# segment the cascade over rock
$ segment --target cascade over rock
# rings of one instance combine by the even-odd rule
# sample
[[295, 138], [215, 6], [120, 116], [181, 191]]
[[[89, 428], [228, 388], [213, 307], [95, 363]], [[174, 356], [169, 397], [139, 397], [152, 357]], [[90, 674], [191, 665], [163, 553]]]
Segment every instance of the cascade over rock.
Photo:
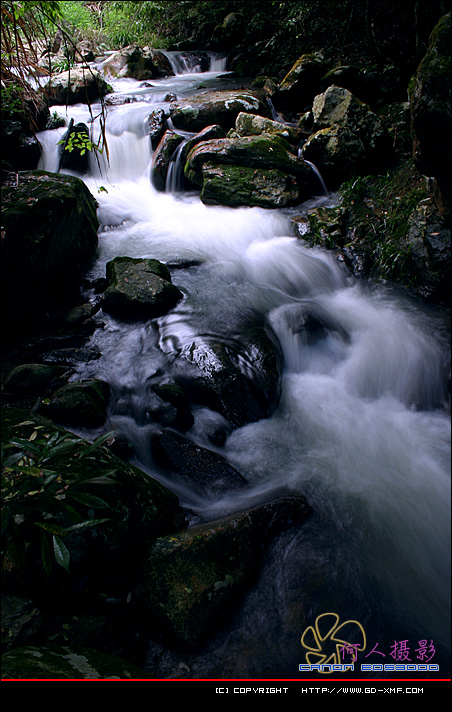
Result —
[[158, 77], [170, 76], [174, 74], [169, 61], [163, 52], [146, 47], [142, 48], [136, 45], [130, 45], [113, 53], [102, 65], [102, 73], [106, 76], [110, 75], [117, 78], [129, 77], [139, 80], [146, 80]]

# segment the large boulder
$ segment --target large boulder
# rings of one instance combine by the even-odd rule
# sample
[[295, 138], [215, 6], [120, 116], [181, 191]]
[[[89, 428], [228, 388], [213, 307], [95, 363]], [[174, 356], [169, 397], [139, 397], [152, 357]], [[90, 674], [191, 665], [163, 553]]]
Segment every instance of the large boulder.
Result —
[[205, 141], [200, 143], [189, 152], [185, 166], [185, 175], [193, 184], [202, 186], [201, 198], [204, 203], [234, 206], [244, 205], [274, 208], [297, 204], [310, 193], [312, 182], [312, 172], [308, 164], [295, 155], [290, 144], [278, 134], [273, 135], [263, 134]]
[[259, 169], [242, 166], [226, 165], [214, 165], [210, 163], [205, 163], [202, 168], [203, 184], [200, 197], [203, 203], [207, 205], [218, 204], [233, 207], [241, 206], [258, 207], [273, 209], [289, 206], [294, 206], [300, 203], [300, 190], [295, 176], [288, 175], [276, 169]]
[[311, 171], [304, 161], [299, 159], [292, 151], [291, 147], [284, 138], [262, 134], [262, 135], [220, 139], [206, 141], [198, 144], [188, 155], [185, 170], [187, 176], [194, 184], [202, 184], [203, 180], [201, 171], [203, 164], [207, 163], [225, 165], [229, 164], [261, 169], [275, 169], [287, 174], [292, 175], [307, 183], [311, 177]]
[[233, 342], [227, 343], [214, 338], [200, 338], [183, 346], [173, 366], [186, 386], [187, 390], [194, 401], [208, 407], [224, 416], [234, 428], [270, 416], [279, 402], [282, 355], [278, 343], [262, 326], [254, 325], [240, 335], [240, 343]]
[[451, 191], [450, 168], [452, 157], [451, 114], [451, 12], [443, 16], [431, 34], [429, 50], [419, 65], [417, 72], [409, 87], [409, 95], [411, 110], [414, 161], [421, 174], [434, 177], [438, 190], [438, 203], [444, 217], [450, 222], [450, 195]]
[[98, 71], [90, 68], [81, 67], [72, 69], [53, 76], [44, 87], [44, 91], [50, 102], [54, 104], [65, 104], [90, 103], [104, 96], [113, 90]]
[[136, 45], [131, 45], [114, 52], [102, 65], [102, 71], [104, 75], [119, 78], [128, 77], [140, 80], [146, 80], [154, 78], [173, 75], [170, 63], [166, 56], [163, 53], [148, 47], [142, 48]]
[[332, 85], [322, 94], [316, 96], [312, 105], [313, 125], [313, 132], [303, 147], [302, 154], [305, 159], [313, 162], [323, 174], [336, 184], [357, 172], [374, 169], [382, 166], [391, 157], [391, 145], [387, 131], [383, 122], [366, 104], [359, 100], [347, 89]]
[[83, 182], [75, 177], [50, 173], [43, 171], [19, 173], [17, 180], [2, 188], [2, 287], [4, 304], [8, 303], [8, 309], [5, 313], [7, 321], [13, 323], [19, 316], [23, 322], [32, 321], [41, 307], [57, 293], [60, 304], [77, 284], [88, 262], [94, 255], [98, 245], [97, 230], [99, 225], [96, 213], [96, 202]]
[[292, 127], [287, 125], [262, 116], [241, 112], [237, 117], [235, 125], [235, 132], [240, 136], [249, 136], [266, 134], [272, 136], [279, 136], [292, 144], [298, 145], [300, 138], [300, 132]]
[[176, 305], [183, 295], [171, 282], [171, 276], [168, 268], [157, 260], [125, 257], [116, 257], [107, 264], [107, 275], [108, 285], [102, 299], [102, 310], [127, 319], [142, 319], [153, 318], [163, 315]]
[[297, 113], [302, 112], [312, 101], [318, 81], [325, 71], [325, 66], [324, 59], [321, 53], [303, 54], [299, 59], [298, 59], [279, 85], [277, 90], [273, 95], [272, 99], [276, 107], [284, 109], [290, 108]]
[[147, 548], [143, 569], [134, 593], [144, 619], [157, 626], [179, 642], [191, 647], [199, 644], [216, 628], [244, 594], [257, 574], [261, 552], [270, 537], [286, 526], [302, 522], [310, 513], [310, 507], [302, 497], [286, 497], [222, 519], [193, 527], [186, 531], [160, 538]]
[[270, 117], [270, 111], [264, 93], [258, 90], [230, 90], [228, 91], [210, 91], [193, 96], [188, 100], [175, 101], [170, 104], [170, 110], [171, 118], [176, 129], [194, 132], [198, 132], [207, 126], [218, 124], [226, 131], [233, 127], [239, 113], [244, 112]]

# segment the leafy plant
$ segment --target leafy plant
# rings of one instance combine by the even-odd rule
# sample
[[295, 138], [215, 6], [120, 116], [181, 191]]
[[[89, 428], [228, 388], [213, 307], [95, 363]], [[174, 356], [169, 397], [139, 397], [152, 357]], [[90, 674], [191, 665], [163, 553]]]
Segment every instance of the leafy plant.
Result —
[[64, 149], [70, 153], [76, 150], [82, 156], [88, 151], [93, 151], [97, 148], [100, 153], [101, 149], [97, 147], [93, 143], [89, 138], [88, 134], [81, 132], [73, 131], [75, 132], [70, 133], [68, 139], [63, 139], [57, 143], [60, 144], [65, 144]]
[[21, 567], [25, 562], [27, 541], [30, 531], [40, 534], [42, 563], [47, 575], [51, 572], [54, 562], [68, 571], [70, 560], [70, 552], [64, 541], [65, 537], [73, 533], [108, 522], [111, 518], [94, 518], [94, 510], [110, 509], [108, 503], [92, 491], [93, 486], [115, 484], [114, 471], [99, 477], [87, 477], [64, 472], [60, 469], [59, 460], [62, 455], [80, 460], [97, 457], [96, 449], [110, 437], [112, 433], [103, 434], [89, 446], [78, 438], [73, 438], [70, 433], [61, 434], [57, 432], [50, 434], [42, 432], [43, 426], [36, 425], [29, 421], [20, 425], [35, 425], [28, 439], [15, 437], [2, 447], [2, 503], [1, 522], [2, 554], [7, 554]]

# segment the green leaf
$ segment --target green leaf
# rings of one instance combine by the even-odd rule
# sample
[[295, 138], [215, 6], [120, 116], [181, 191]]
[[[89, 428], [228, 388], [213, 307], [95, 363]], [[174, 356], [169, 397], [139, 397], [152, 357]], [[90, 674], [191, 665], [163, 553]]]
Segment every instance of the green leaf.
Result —
[[48, 539], [42, 531], [42, 537], [41, 554], [43, 565], [47, 575], [49, 575], [52, 569], [53, 559], [52, 554], [52, 550]]
[[63, 568], [68, 572], [68, 568], [70, 560], [70, 553], [68, 549], [62, 540], [55, 534], [53, 537], [53, 546], [56, 562]]
[[96, 496], [86, 493], [80, 492], [68, 491], [68, 496], [76, 501], [86, 505], [93, 508], [110, 508], [110, 505], [108, 504], [102, 499]]
[[36, 525], [42, 529], [56, 535], [64, 536], [66, 532], [65, 528], [53, 523], [47, 522], [36, 522]]
[[101, 524], [112, 520], [109, 518], [100, 518], [98, 519], [87, 520], [76, 524], [66, 528], [66, 533], [83, 529]]

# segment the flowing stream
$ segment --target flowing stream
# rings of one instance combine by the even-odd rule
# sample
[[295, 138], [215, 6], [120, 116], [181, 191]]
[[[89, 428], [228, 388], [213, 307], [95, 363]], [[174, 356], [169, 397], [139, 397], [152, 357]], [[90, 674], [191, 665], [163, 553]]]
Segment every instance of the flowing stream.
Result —
[[[291, 235], [290, 211], [204, 206], [195, 193], [158, 193], [149, 182], [151, 151], [146, 122], [152, 108], [165, 107], [168, 91], [180, 97], [213, 86], [224, 65], [202, 74], [173, 60], [181, 75], [153, 82], [152, 88], [130, 79], [113, 81], [115, 92], [133, 95], [138, 101], [109, 109], [107, 128], [110, 163], [92, 161], [92, 174], [83, 177], [99, 204], [99, 251], [88, 278], [105, 277], [105, 263], [115, 256], [150, 257], [179, 266], [171, 271], [174, 284], [184, 293], [184, 300], [166, 316], [148, 323], [125, 324], [101, 312], [98, 317], [105, 325], [92, 336], [91, 345], [102, 357], [80, 365], [78, 376], [108, 379], [112, 392], [108, 429], [116, 428], [134, 445], [135, 463], [177, 492], [193, 523], [211, 520], [287, 493], [304, 494], [315, 512], [305, 524], [276, 536], [267, 552], [258, 579], [227, 626], [208, 642], [204, 652], [184, 657], [183, 675], [206, 678], [301, 677], [297, 666], [305, 661], [299, 638], [307, 624], [326, 611], [361, 622], [367, 634], [367, 652], [378, 646], [372, 656], [359, 662], [393, 663], [390, 651], [395, 642], [408, 641], [411, 662], [421, 662], [414, 653], [422, 639], [433, 645], [440, 671], [430, 675], [444, 677], [449, 645], [449, 579], [450, 419], [446, 408], [447, 336], [441, 315], [388, 285], [355, 281], [330, 253], [307, 247]], [[218, 499], [201, 496], [187, 485], [173, 482], [154, 465], [149, 448], [150, 435], [157, 426], [149, 420], [146, 383], [158, 372], [171, 373], [174, 360], [184, 347], [214, 338], [240, 350], [240, 336], [247, 323], [257, 317], [266, 322], [280, 341], [284, 359], [281, 402], [273, 416], [228, 432], [226, 443], [217, 449], [250, 483], [245, 491], [227, 493]], [[222, 415], [198, 406], [189, 438], [212, 450], [211, 429], [224, 425]], [[65, 128], [40, 134], [43, 151], [42, 167], [56, 171], [59, 140]], [[300, 318], [307, 312], [319, 319], [325, 327], [313, 338], [300, 328]], [[174, 675], [174, 661], [150, 645], [149, 665], [159, 658], [162, 672]], [[54, 109], [77, 122], [89, 120], [87, 106]], [[335, 200], [321, 195], [319, 201]]]

